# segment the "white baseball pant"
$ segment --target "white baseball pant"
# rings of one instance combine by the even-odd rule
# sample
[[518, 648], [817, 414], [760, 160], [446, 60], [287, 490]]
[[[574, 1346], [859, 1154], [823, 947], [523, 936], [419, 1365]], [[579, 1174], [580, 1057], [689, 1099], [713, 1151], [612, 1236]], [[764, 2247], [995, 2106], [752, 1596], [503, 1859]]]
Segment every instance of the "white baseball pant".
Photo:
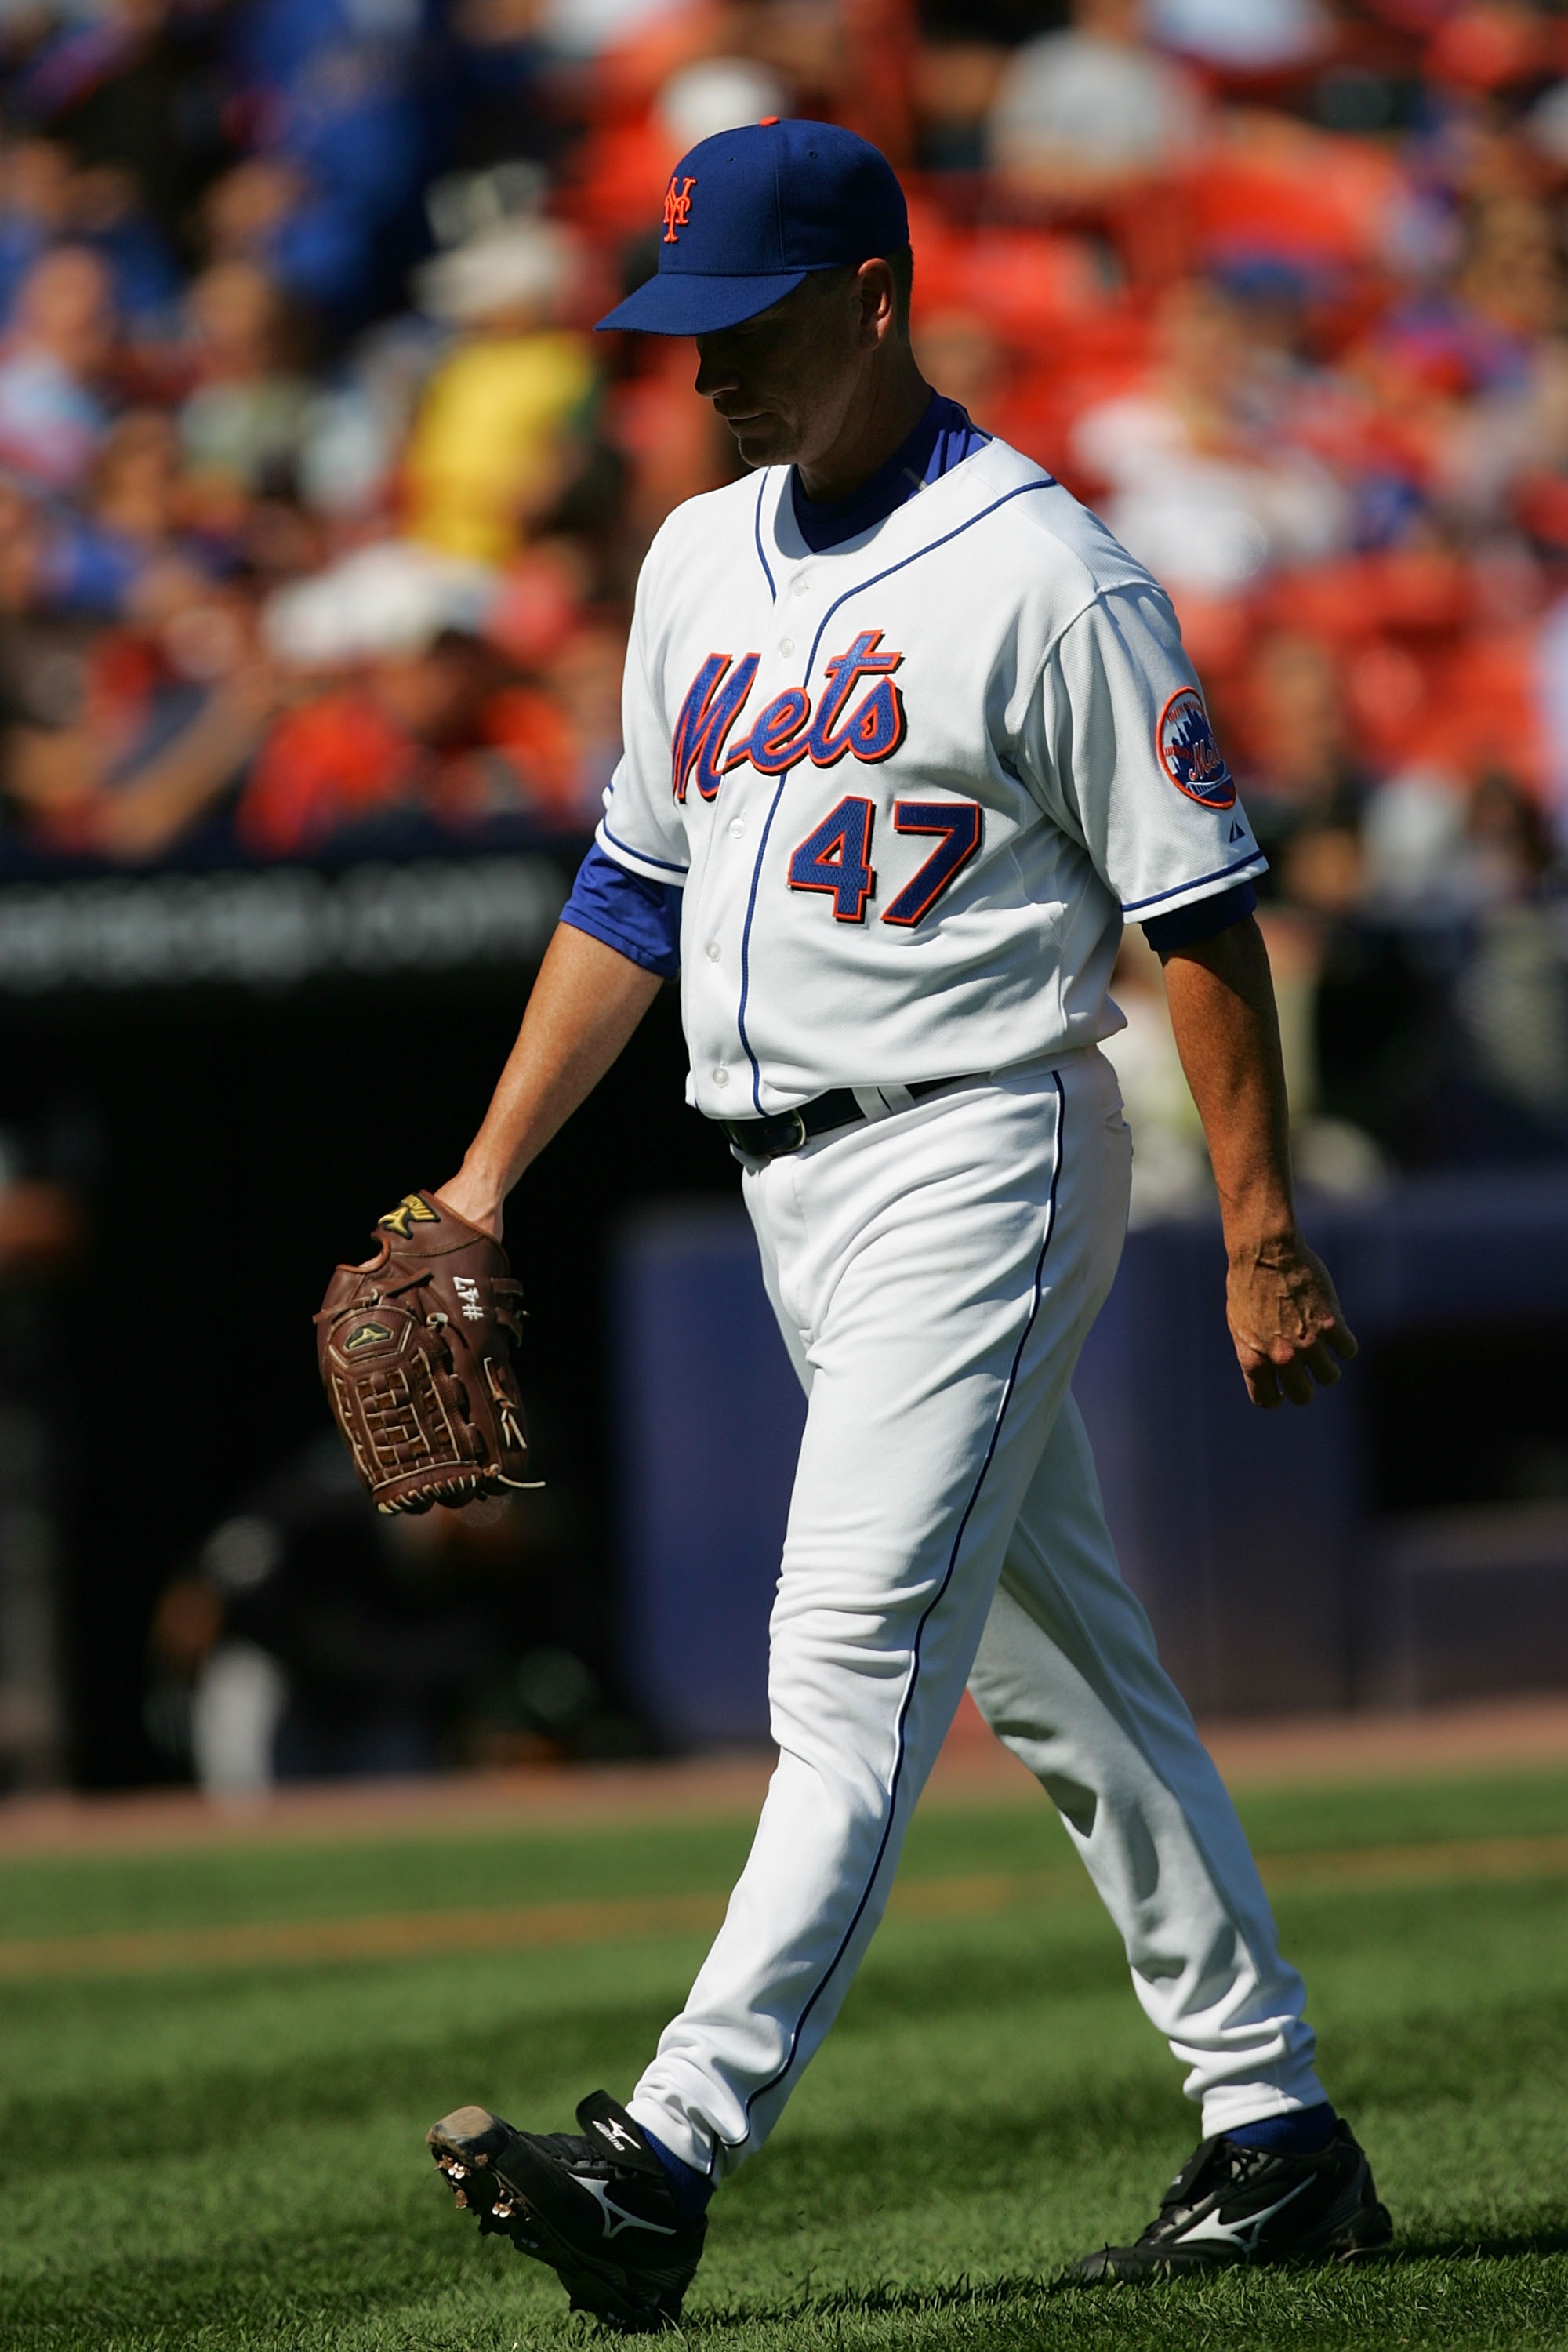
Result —
[[1068, 1388], [1079, 1349], [1113, 1277], [1124, 1232], [1131, 1151], [1114, 1072], [1094, 1050], [949, 1091], [746, 1170], [743, 1184], [772, 1301], [809, 1401], [771, 1629], [770, 1708], [779, 1756], [752, 1849], [715, 1943], [629, 2103], [632, 2114], [685, 2161], [721, 2179], [763, 2143], [834, 2019], [886, 1904], [909, 1820], [967, 1682], [986, 1720], [1047, 1788], [1124, 1940], [1137, 1997], [1182, 2063], [1207, 2134], [1321, 2101], [1300, 1977], [1281, 1960], [1267, 1899], [1229, 1798], [1156, 1654], [1146, 1615], [1120, 1577], [1083, 1425]]

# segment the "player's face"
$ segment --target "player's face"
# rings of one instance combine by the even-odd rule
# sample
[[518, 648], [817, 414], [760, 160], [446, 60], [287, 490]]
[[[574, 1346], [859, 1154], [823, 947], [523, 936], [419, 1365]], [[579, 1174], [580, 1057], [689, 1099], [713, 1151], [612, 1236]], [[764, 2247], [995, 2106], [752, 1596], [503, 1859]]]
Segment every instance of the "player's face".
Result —
[[814, 274], [783, 300], [735, 327], [698, 337], [697, 393], [710, 399], [734, 435], [742, 459], [754, 468], [790, 461], [808, 467], [840, 442], [884, 332], [878, 320], [885, 303], [889, 273], [884, 263], [871, 263], [857, 275], [836, 271]]

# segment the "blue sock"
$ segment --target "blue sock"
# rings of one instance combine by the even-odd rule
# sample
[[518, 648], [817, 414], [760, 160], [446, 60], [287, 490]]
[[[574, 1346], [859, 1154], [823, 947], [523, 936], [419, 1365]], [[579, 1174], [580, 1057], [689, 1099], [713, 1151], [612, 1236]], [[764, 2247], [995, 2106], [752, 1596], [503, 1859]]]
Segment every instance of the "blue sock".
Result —
[[1330, 2145], [1337, 2122], [1336, 2112], [1326, 2101], [1309, 2107], [1259, 2120], [1227, 2131], [1224, 2136], [1237, 2145], [1274, 2153], [1295, 2155], [1316, 2154]]
[[702, 2217], [713, 2193], [714, 2184], [704, 2175], [678, 2157], [644, 2126], [642, 2129], [646, 2139], [668, 2174], [679, 2217], [685, 2225], [692, 2224]]

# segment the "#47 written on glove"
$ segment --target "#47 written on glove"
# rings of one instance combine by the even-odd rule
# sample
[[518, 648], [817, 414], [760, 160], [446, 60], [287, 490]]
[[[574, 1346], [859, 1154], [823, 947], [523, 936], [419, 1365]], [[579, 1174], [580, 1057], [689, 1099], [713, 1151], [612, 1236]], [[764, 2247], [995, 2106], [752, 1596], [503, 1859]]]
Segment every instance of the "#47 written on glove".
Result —
[[528, 1437], [510, 1355], [517, 1333], [521, 1291], [500, 1245], [424, 1192], [410, 1193], [376, 1223], [377, 1255], [364, 1266], [338, 1266], [316, 1318], [319, 1364], [331, 1411], [362, 1479], [380, 1511], [419, 1513], [437, 1503], [456, 1508], [482, 1496], [539, 1483], [528, 1479]]

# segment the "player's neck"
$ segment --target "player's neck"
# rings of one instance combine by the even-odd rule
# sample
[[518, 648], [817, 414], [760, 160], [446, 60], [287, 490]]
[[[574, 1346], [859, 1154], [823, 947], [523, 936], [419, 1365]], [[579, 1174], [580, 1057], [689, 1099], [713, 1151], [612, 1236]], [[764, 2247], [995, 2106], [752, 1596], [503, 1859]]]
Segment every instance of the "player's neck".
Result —
[[832, 504], [849, 497], [885, 465], [920, 424], [931, 396], [931, 389], [921, 375], [906, 343], [887, 353], [888, 364], [874, 373], [867, 398], [856, 402], [840, 436], [830, 448], [797, 468], [801, 487], [813, 503]]

